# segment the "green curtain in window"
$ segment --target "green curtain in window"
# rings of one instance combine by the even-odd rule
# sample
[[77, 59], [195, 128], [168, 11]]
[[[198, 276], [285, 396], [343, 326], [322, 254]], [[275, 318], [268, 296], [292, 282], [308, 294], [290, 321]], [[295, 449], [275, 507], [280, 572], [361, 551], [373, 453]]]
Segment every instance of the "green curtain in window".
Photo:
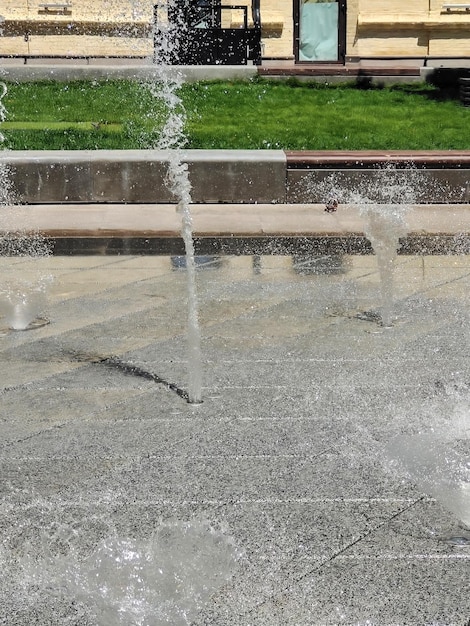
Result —
[[338, 2], [316, 2], [308, 1], [301, 3], [300, 12], [300, 34], [299, 57], [299, 61], [338, 61], [338, 27], [339, 7]]

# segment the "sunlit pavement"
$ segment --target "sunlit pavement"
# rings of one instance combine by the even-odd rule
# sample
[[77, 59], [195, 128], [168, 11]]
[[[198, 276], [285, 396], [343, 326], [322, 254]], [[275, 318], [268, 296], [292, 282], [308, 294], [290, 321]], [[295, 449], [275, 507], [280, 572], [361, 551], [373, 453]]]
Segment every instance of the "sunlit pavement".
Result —
[[470, 256], [401, 256], [396, 262], [394, 324], [389, 329], [379, 325], [380, 287], [375, 256], [311, 257], [300, 252], [294, 256], [207, 257], [199, 260], [198, 285], [203, 361], [203, 404], [190, 406], [175, 390], [185, 390], [188, 380], [186, 348], [186, 273], [182, 259], [156, 256], [80, 256], [37, 259], [1, 258], [2, 290], [30, 293], [30, 308], [44, 324], [24, 332], [10, 330], [4, 317], [1, 331], [2, 525], [0, 624], [94, 625], [87, 602], [47, 589], [27, 589], [18, 564], [27, 552], [40, 560], [78, 547], [91, 553], [106, 536], [149, 538], [164, 520], [208, 520], [231, 537], [243, 553], [230, 580], [199, 612], [193, 624], [292, 626], [354, 624], [417, 626], [435, 624], [464, 626], [470, 617], [468, 532], [453, 511], [423, 491], [386, 457], [384, 450], [393, 437], [434, 431], [459, 434], [459, 447], [468, 455], [468, 440], [454, 425], [468, 422], [470, 368], [469, 357]]

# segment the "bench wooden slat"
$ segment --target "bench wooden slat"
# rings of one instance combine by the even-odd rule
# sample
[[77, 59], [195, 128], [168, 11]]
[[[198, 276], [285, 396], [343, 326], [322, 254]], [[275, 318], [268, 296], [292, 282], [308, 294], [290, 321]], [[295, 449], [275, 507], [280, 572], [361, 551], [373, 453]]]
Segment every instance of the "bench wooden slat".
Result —
[[442, 4], [442, 9], [447, 9], [445, 10], [449, 11], [453, 9], [464, 9], [469, 12], [470, 8], [470, 4], [444, 4], [443, 6]]

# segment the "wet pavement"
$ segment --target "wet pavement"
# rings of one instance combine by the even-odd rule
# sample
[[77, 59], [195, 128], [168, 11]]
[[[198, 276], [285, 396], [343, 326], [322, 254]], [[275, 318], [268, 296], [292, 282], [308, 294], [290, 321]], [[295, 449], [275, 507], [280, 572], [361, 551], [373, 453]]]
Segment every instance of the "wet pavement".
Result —
[[[46, 323], [22, 332], [9, 330], [4, 293], [1, 337], [1, 473], [2, 477], [0, 623], [9, 626], [37, 624], [95, 626], [92, 604], [70, 592], [28, 582], [21, 564], [31, 554], [38, 570], [48, 561], [73, 551], [89, 556], [109, 536], [147, 541], [163, 523], [206, 521], [222, 531], [242, 553], [230, 578], [191, 618], [193, 626], [296, 626], [345, 624], [465, 626], [470, 618], [468, 527], [468, 476], [463, 465], [458, 476], [435, 455], [436, 482], [441, 481], [446, 498], [409, 475], [390, 458], [389, 443], [397, 437], [435, 436], [442, 445], [468, 459], [470, 384], [470, 256], [400, 256], [396, 261], [394, 323], [389, 329], [380, 326], [380, 284], [375, 256], [313, 255], [297, 250], [294, 255], [199, 257], [198, 282], [203, 361], [203, 404], [190, 406], [174, 389], [185, 389], [188, 383], [186, 333], [186, 273], [182, 259], [159, 256], [87, 256], [1, 259], [3, 290], [31, 293], [29, 311]], [[462, 487], [461, 498], [451, 498], [455, 486]]]
[[[278, 204], [250, 204], [216, 203], [212, 204], [191, 204], [191, 210], [195, 248], [199, 255], [224, 254], [328, 254], [371, 254], [371, 247], [366, 235], [368, 221], [359, 207], [341, 203], [334, 212], [327, 212], [325, 204], [302, 203]], [[181, 219], [174, 204], [104, 204], [55, 204], [17, 205], [4, 212], [0, 219], [0, 229], [11, 235], [18, 232], [21, 236], [41, 233], [56, 255], [91, 254], [184, 254], [184, 245], [180, 234]], [[407, 208], [406, 227], [400, 240], [400, 254], [467, 254], [469, 249], [467, 234], [470, 230], [470, 210], [468, 204], [414, 204]]]

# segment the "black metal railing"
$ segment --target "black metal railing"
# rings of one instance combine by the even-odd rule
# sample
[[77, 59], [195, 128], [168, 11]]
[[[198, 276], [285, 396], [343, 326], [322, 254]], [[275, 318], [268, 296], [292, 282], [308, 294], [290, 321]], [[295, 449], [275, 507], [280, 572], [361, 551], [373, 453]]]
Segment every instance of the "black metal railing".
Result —
[[[219, 0], [200, 0], [188, 6], [188, 3], [175, 4], [167, 14], [167, 18], [174, 26], [179, 36], [175, 37], [174, 47], [170, 57], [170, 62], [175, 65], [245, 65], [251, 60], [254, 65], [261, 65], [261, 21], [259, 0], [251, 0], [252, 24], [249, 24], [248, 13], [249, 6], [244, 5], [222, 5]], [[243, 11], [242, 25], [238, 27], [222, 27], [222, 11]], [[154, 39], [155, 59], [158, 63], [160, 5], [155, 5], [154, 10]]]

